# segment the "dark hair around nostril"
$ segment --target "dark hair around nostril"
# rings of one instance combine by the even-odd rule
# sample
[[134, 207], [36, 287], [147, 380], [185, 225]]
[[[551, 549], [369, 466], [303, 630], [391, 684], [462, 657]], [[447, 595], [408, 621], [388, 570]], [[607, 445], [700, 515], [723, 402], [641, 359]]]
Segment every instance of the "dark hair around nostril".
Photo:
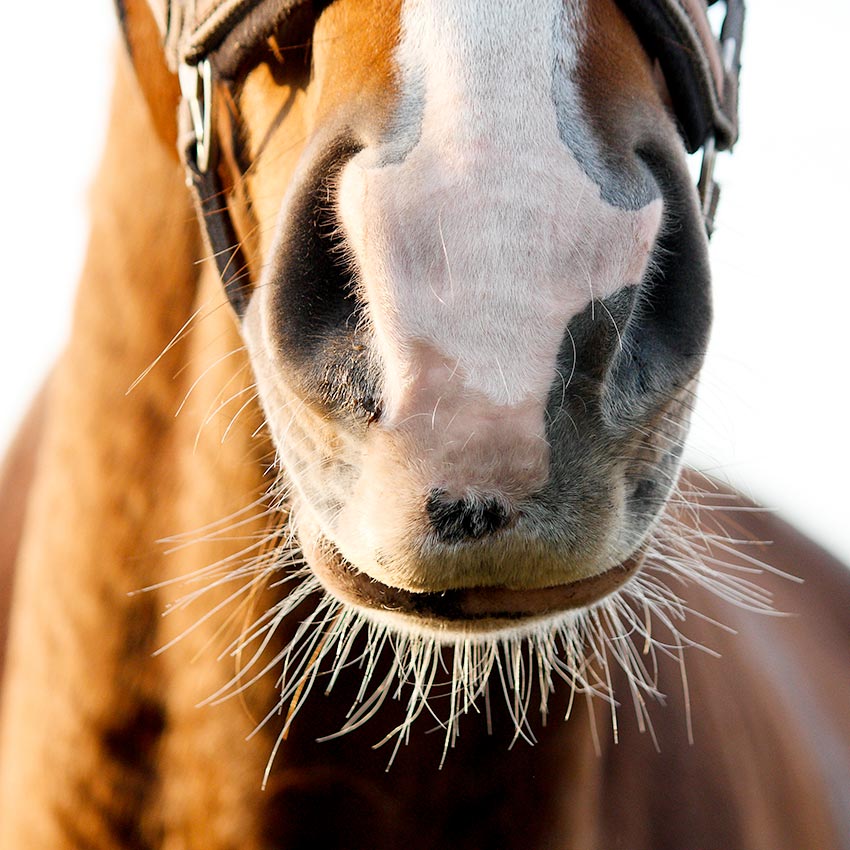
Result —
[[433, 529], [439, 540], [445, 543], [458, 543], [470, 540], [477, 540], [492, 534], [506, 526], [511, 521], [511, 512], [504, 502], [494, 497], [469, 496], [459, 499], [449, 497], [443, 490], [433, 490], [427, 498], [426, 509]]

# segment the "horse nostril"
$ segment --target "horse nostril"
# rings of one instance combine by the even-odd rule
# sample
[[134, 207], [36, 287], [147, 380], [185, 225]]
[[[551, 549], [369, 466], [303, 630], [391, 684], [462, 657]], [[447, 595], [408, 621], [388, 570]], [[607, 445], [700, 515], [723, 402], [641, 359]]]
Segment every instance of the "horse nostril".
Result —
[[478, 540], [494, 533], [508, 525], [512, 518], [511, 511], [503, 502], [493, 497], [482, 497], [470, 496], [460, 499], [453, 499], [441, 490], [433, 490], [427, 499], [426, 508], [432, 527], [439, 540], [444, 543], [458, 543], [468, 540]]

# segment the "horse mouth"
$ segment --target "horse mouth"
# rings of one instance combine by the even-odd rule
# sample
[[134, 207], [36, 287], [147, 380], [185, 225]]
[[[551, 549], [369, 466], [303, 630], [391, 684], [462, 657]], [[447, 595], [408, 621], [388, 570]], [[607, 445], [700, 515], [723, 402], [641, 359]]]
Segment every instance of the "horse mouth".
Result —
[[499, 586], [464, 587], [428, 592], [416, 592], [384, 584], [356, 568], [328, 540], [323, 540], [306, 556], [312, 570], [326, 590], [341, 601], [378, 614], [393, 615], [441, 630], [483, 631], [514, 626], [524, 621], [542, 620], [592, 606], [621, 588], [640, 570], [646, 551], [641, 549], [624, 561], [600, 573], [570, 582], [541, 588], [518, 589]]

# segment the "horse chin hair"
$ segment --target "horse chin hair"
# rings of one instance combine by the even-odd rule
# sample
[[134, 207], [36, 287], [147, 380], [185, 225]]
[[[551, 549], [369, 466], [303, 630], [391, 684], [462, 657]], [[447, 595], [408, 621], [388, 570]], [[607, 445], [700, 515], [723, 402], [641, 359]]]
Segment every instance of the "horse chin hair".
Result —
[[[361, 682], [344, 725], [320, 740], [334, 739], [361, 727], [378, 715], [388, 698], [404, 705], [403, 721], [385, 733], [375, 746], [389, 745], [388, 768], [420, 718], [443, 730], [442, 764], [457, 739], [461, 720], [476, 713], [490, 725], [492, 692], [500, 693], [514, 729], [510, 745], [521, 739], [534, 744], [534, 711], [545, 725], [555, 686], [566, 687], [570, 694], [563, 720], [568, 720], [577, 696], [602, 699], [609, 707], [613, 740], [618, 740], [617, 700], [612, 686], [615, 672], [630, 694], [639, 728], [654, 736], [648, 704], [665, 699], [657, 684], [657, 670], [664, 655], [680, 667], [687, 727], [691, 736], [685, 656], [688, 649], [711, 650], [688, 639], [681, 629], [687, 614], [698, 616], [669, 585], [700, 584], [736, 606], [762, 613], [773, 613], [770, 595], [748, 578], [725, 569], [716, 556], [730, 541], [721, 534], [697, 537], [668, 512], [649, 534], [646, 558], [639, 572], [617, 591], [589, 607], [486, 632], [443, 631], [406, 617], [358, 608], [337, 599], [323, 587], [298, 551], [293, 528], [296, 523], [279, 490], [271, 501], [289, 532], [275, 532], [275, 545], [235, 566], [212, 565], [204, 570], [212, 580], [169, 606], [182, 609], [215, 587], [241, 581], [243, 591], [265, 586], [289, 590], [239, 635], [223, 654], [243, 659], [234, 677], [201, 704], [209, 706], [238, 695], [267, 674], [280, 676], [279, 698], [256, 729], [284, 717], [263, 778], [264, 787], [278, 750], [318, 681], [327, 696], [347, 669], [354, 666]], [[298, 608], [298, 623], [289, 642], [270, 661], [266, 652], [276, 632]], [[678, 489], [675, 497], [684, 504], [692, 501]], [[752, 572], [771, 569], [754, 561]], [[230, 523], [212, 534], [224, 534], [233, 527]]]

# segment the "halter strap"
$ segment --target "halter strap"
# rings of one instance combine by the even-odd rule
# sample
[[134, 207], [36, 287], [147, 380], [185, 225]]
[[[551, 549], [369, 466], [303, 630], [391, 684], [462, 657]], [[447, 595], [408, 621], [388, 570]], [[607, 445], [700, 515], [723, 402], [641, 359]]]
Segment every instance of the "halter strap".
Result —
[[[731, 148], [737, 137], [737, 86], [744, 15], [744, 0], [725, 0], [726, 17], [719, 39], [712, 30], [706, 9], [717, 0], [616, 0], [652, 57], [657, 58], [665, 74], [688, 152], [698, 151], [711, 136], [718, 150]], [[182, 64], [195, 65], [205, 58], [211, 58], [217, 74], [228, 76], [234, 71], [233, 61], [242, 45], [282, 24], [296, 7], [307, 5], [306, 0], [148, 0], [161, 27], [168, 61], [175, 72]]]
[[[183, 95], [181, 148], [200, 213], [226, 292], [238, 315], [242, 316], [248, 300], [247, 267], [231, 218], [218, 167], [215, 134], [212, 127], [214, 79], [232, 79], [246, 48], [285, 24], [293, 12], [308, 5], [307, 0], [148, 0], [163, 36], [164, 50], [171, 69], [179, 74]], [[738, 81], [745, 9], [744, 0], [722, 0], [727, 10], [719, 37], [713, 33], [707, 9], [717, 0], [616, 0], [651, 57], [657, 59], [664, 74], [683, 141], [689, 153], [704, 151], [698, 189], [707, 232], [711, 235], [720, 190], [713, 177], [716, 151], [731, 149], [738, 137]]]
[[211, 63], [205, 58], [196, 66], [182, 65], [179, 69], [179, 79], [183, 98], [180, 119], [182, 157], [187, 169], [187, 185], [193, 189], [200, 220], [203, 224], [226, 295], [238, 317], [243, 317], [250, 295], [249, 267], [231, 217], [226, 192], [218, 170], [218, 146], [212, 123], [214, 90]]
[[703, 147], [709, 138], [713, 138], [717, 149], [724, 150], [732, 147], [738, 135], [738, 80], [745, 8], [743, 0], [727, 0], [725, 18], [719, 37], [711, 29], [705, 0], [617, 0], [650, 55], [657, 58], [664, 74], [687, 149], [691, 154]]

